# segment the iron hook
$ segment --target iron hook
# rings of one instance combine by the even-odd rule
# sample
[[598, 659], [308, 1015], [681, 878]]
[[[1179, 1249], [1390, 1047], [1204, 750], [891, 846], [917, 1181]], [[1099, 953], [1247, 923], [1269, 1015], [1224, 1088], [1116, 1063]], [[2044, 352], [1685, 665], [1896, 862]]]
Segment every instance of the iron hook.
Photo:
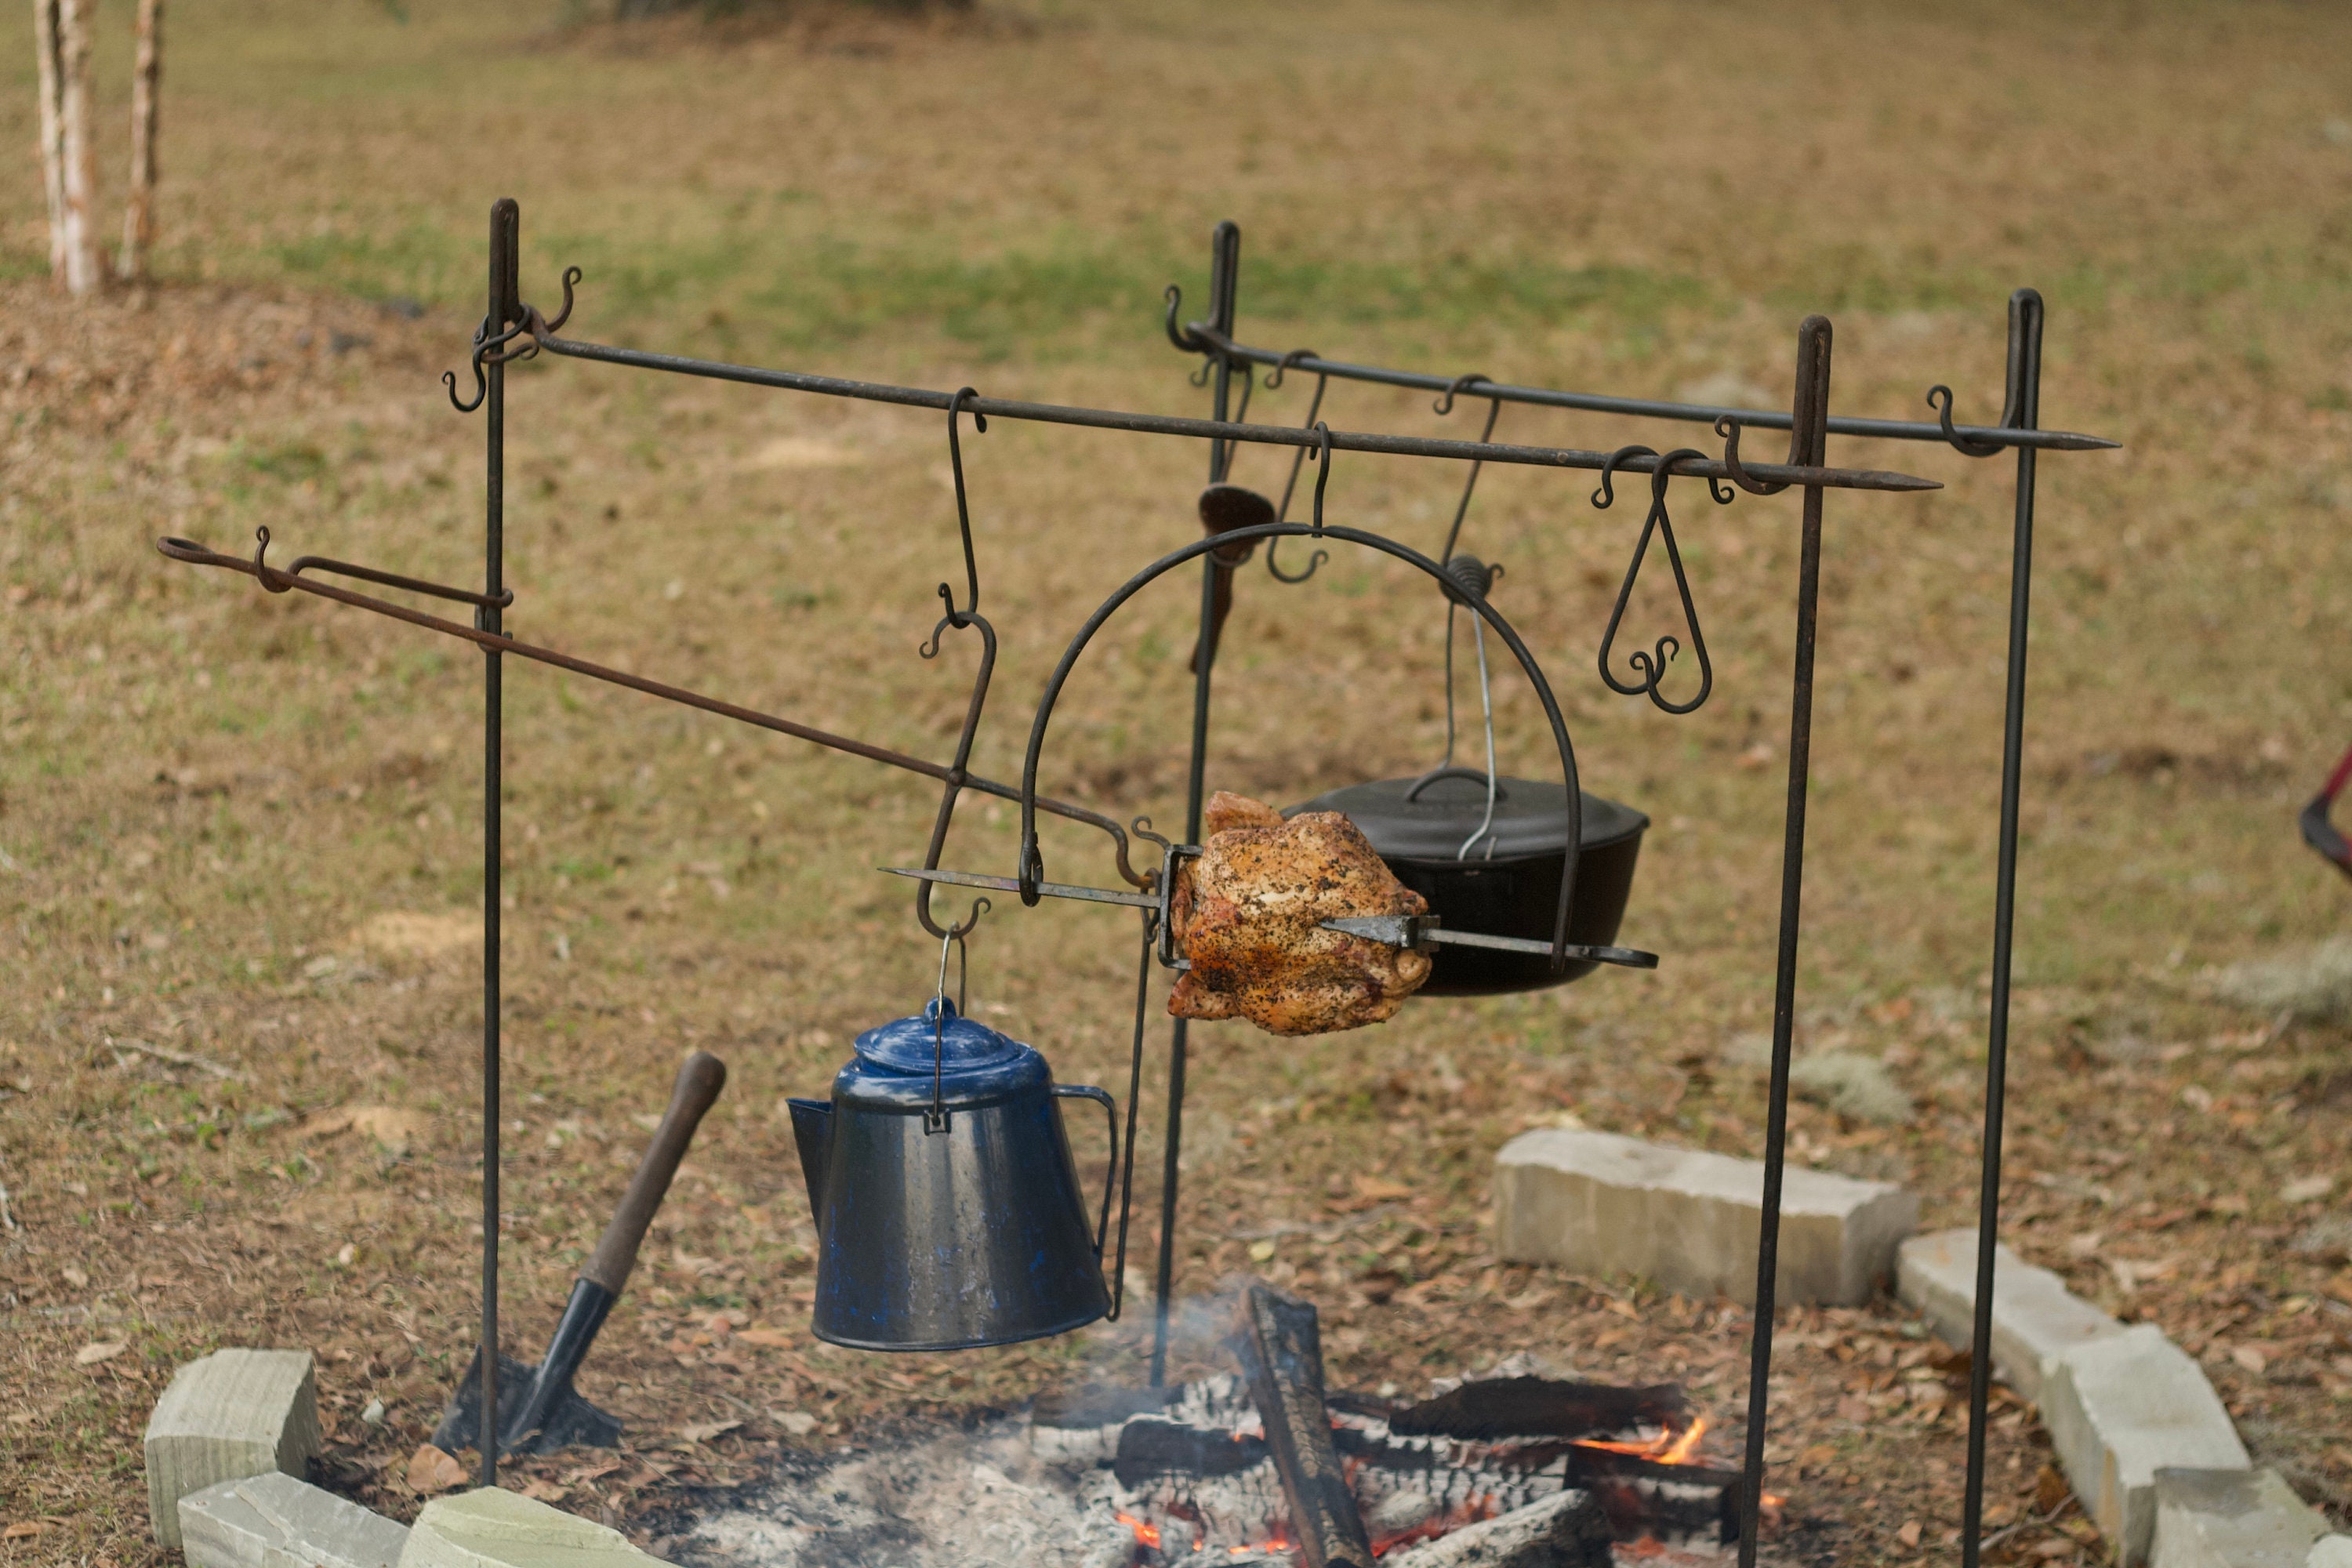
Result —
[[255, 576], [267, 592], [281, 595], [291, 591], [292, 584], [287, 574], [278, 573], [266, 564], [266, 553], [271, 541], [270, 530], [265, 525], [257, 527], [257, 546], [253, 558]]
[[[1331, 434], [1327, 421], [1317, 420], [1312, 427], [1318, 433], [1318, 471], [1312, 496], [1312, 537], [1320, 537], [1323, 528], [1324, 496], [1329, 475], [1331, 452]], [[1305, 582], [1329, 558], [1328, 552], [1318, 548], [1312, 552], [1307, 565], [1296, 574], [1286, 572], [1278, 563], [1276, 557], [1280, 539], [1278, 535], [1268, 539], [1266, 558], [1270, 574], [1282, 582], [1294, 584]]]
[[1433, 412], [1442, 416], [1451, 415], [1457, 394], [1475, 384], [1491, 383], [1491, 378], [1482, 373], [1470, 373], [1456, 377], [1433, 405]]
[[1656, 456], [1655, 449], [1643, 445], [1633, 444], [1617, 448], [1606, 457], [1600, 471], [1600, 483], [1591, 499], [1591, 504], [1597, 510], [1606, 510], [1614, 504], [1612, 474], [1618, 465], [1633, 457]]
[[[961, 541], [967, 574], [968, 603], [961, 612], [957, 609], [949, 584], [941, 584], [939, 591], [946, 605], [948, 618], [960, 628], [977, 609], [980, 592], [960, 445], [959, 419], [965, 399], [979, 397], [975, 388], [964, 385], [952, 395], [948, 407], [949, 444]], [[987, 428], [985, 416], [975, 409], [972, 414], [977, 432], [984, 434]], [[937, 634], [934, 630], [932, 650], [935, 654]]]
[[1983, 441], [1959, 436], [1951, 414], [1955, 395], [1949, 387], [1940, 384], [1929, 388], [1926, 400], [1937, 410], [1942, 433], [1948, 443], [1963, 455], [1979, 458], [1994, 456], [2004, 448], [2002, 443]]
[[[1738, 450], [1742, 426], [1736, 417], [1727, 415], [1717, 419], [1714, 429], [1726, 442], [1722, 462], [1731, 480], [1741, 489], [1752, 494], [1769, 496], [1788, 489], [1788, 482], [1769, 483], [1755, 479], [1743, 466]], [[1718, 496], [1718, 502], [1727, 501], [1728, 496]]]
[[1266, 391], [1279, 390], [1286, 372], [1307, 358], [1321, 358], [1318, 352], [1309, 348], [1299, 348], [1285, 353], [1269, 371], [1264, 384]]

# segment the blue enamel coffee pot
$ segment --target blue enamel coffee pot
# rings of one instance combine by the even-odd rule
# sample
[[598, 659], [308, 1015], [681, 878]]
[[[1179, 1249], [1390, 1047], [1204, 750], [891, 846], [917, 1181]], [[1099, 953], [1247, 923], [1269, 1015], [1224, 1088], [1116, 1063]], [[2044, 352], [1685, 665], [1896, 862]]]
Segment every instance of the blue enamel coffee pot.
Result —
[[[830, 1101], [793, 1098], [788, 1103], [818, 1236], [814, 1333], [831, 1343], [878, 1351], [937, 1351], [1003, 1344], [1066, 1332], [1102, 1318], [1112, 1310], [1101, 1259], [1117, 1150], [1113, 1098], [1101, 1088], [1057, 1084], [1036, 1049], [963, 1016], [942, 994], [918, 1015], [896, 1019], [857, 1036], [854, 1058], [835, 1076]], [[1068, 1098], [1098, 1101], [1112, 1118], [1113, 1160], [1100, 1219], [1090, 1228], [1059, 1106]]]

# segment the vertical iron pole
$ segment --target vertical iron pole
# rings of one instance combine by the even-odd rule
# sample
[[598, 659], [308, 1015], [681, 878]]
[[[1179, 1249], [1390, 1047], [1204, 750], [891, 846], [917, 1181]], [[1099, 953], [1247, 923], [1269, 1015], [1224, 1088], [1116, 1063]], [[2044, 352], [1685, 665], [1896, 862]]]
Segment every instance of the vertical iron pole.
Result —
[[[1962, 1568], [1978, 1568], [1980, 1546], [1998, 1230], [2009, 1026], [2036, 475], [2036, 450], [2017, 448], [2011, 579], [1980, 1194], [1969, 1394], [1969, 1422], [1962, 1531]], [[2037, 428], [2043, 304], [2038, 291], [2021, 288], [2011, 300], [2007, 406], [2017, 427]]]
[[[1153, 1346], [1150, 1364], [1150, 1384], [1156, 1388], [1164, 1384], [1175, 1270], [1174, 1234], [1180, 1183], [1180, 1163], [1188, 1052], [1188, 1020], [1173, 1020], [1164, 1142]], [[1212, 661], [1208, 637], [1213, 620], [1218, 568], [1213, 554], [1203, 556], [1195, 659], [1195, 684], [1188, 769], [1185, 843], [1199, 843], [1204, 801], [1205, 760], [1212, 687]], [[1212, 322], [1229, 340], [1234, 329], [1240, 234], [1236, 224], [1225, 219], [1213, 230], [1211, 291]], [[1213, 416], [1221, 423], [1228, 416], [1231, 363], [1220, 355], [1213, 370]], [[1231, 457], [1226, 442], [1212, 438], [1208, 479], [1213, 485], [1223, 480]]]
[[[502, 753], [502, 655], [485, 651], [484, 766], [484, 906], [482, 1079], [481, 1441], [478, 1483], [488, 1488], [497, 1484], [499, 1436], [498, 1408], [500, 1108], [500, 965]], [[503, 592], [503, 365], [494, 361], [486, 366], [487, 484], [486, 489], [486, 594], [495, 598]], [[492, 210], [486, 335], [493, 336], [519, 317], [519, 208], [511, 197], [497, 201]], [[484, 631], [502, 633], [502, 613], [492, 605], [478, 610], [478, 623]]]
[[[1738, 1562], [1741, 1568], [1756, 1568], [1762, 1498], [1790, 1058], [1792, 1054], [1816, 640], [1823, 489], [1811, 485], [1804, 489], [1792, 681], [1792, 694], [1769, 1108], [1742, 1488]], [[1814, 315], [1801, 324], [1791, 462], [1824, 465], [1832, 339], [1831, 323]]]

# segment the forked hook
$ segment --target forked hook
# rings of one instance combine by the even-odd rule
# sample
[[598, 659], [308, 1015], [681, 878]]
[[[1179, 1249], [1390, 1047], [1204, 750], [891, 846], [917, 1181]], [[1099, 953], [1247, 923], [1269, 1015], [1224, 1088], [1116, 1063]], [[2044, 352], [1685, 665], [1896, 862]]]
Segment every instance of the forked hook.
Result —
[[1958, 434], [1952, 416], [1954, 395], [1949, 386], [1939, 384], [1930, 388], [1927, 395], [1927, 401], [1937, 409], [1943, 436], [1949, 445], [1963, 455], [1979, 458], [1994, 456], [2005, 448], [2001, 443], [1982, 441]]
[[[1687, 458], [1704, 458], [1706, 454], [1695, 448], [1678, 448], [1660, 456], [1652, 476], [1653, 500], [1609, 619], [1599, 651], [1599, 671], [1605, 684], [1620, 695], [1645, 695], [1660, 710], [1675, 715], [1687, 714], [1705, 703], [1712, 689], [1712, 668], [1667, 508], [1667, 493], [1675, 465]], [[1667, 665], [1682, 648], [1679, 640], [1672, 635], [1661, 636], [1651, 651], [1634, 650], [1627, 660], [1640, 679], [1630, 682], [1619, 679], [1610, 667], [1613, 644], [1654, 531], [1662, 534], [1701, 676], [1698, 692], [1685, 703], [1670, 702], [1658, 689]]]

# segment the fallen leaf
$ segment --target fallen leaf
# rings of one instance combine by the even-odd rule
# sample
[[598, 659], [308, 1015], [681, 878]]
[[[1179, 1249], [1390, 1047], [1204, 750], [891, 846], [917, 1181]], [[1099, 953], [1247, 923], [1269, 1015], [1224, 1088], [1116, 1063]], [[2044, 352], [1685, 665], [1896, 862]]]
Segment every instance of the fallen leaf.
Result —
[[791, 1436], [803, 1436], [814, 1430], [817, 1424], [816, 1417], [803, 1411], [771, 1411], [770, 1415], [776, 1424]]
[[1352, 1178], [1352, 1184], [1359, 1197], [1376, 1203], [1407, 1198], [1412, 1195], [1414, 1188], [1392, 1180], [1359, 1174]]
[[2285, 1184], [2281, 1190], [2281, 1197], [2288, 1203], [2301, 1203], [2326, 1197], [2333, 1189], [2336, 1178], [2331, 1174], [2323, 1173], [2294, 1179]]
[[2261, 1351], [2250, 1345], [2238, 1345], [2230, 1351], [2231, 1360], [2242, 1369], [2258, 1377], [2263, 1373], [2267, 1365], [2267, 1359]]
[[1901, 1524], [1896, 1532], [1896, 1539], [1907, 1550], [1916, 1550], [1920, 1543], [1922, 1533], [1922, 1523], [1916, 1519]]
[[522, 1496], [551, 1504], [560, 1501], [566, 1494], [566, 1488], [551, 1481], [534, 1477], [527, 1479], [517, 1489]]
[[39, 1536], [47, 1528], [46, 1522], [36, 1521], [26, 1521], [10, 1524], [4, 1530], [0, 1530], [0, 1540], [20, 1540]]
[[739, 1331], [734, 1336], [738, 1342], [758, 1347], [781, 1349], [793, 1347], [800, 1342], [800, 1336], [790, 1331], [761, 1327]]
[[90, 1342], [80, 1348], [75, 1354], [75, 1364], [88, 1366], [100, 1363], [118, 1355], [127, 1348], [127, 1342], [121, 1341]]
[[405, 1482], [409, 1489], [421, 1495], [430, 1495], [465, 1485], [469, 1479], [467, 1470], [455, 1458], [427, 1442], [415, 1450], [406, 1468]]
[[61, 1269], [61, 1276], [67, 1284], [73, 1289], [86, 1289], [89, 1284], [89, 1277], [85, 1271], [76, 1266], [68, 1265]]
[[743, 1423], [740, 1420], [724, 1421], [687, 1426], [679, 1429], [679, 1435], [687, 1440], [695, 1443], [706, 1443], [718, 1436], [740, 1427]]

